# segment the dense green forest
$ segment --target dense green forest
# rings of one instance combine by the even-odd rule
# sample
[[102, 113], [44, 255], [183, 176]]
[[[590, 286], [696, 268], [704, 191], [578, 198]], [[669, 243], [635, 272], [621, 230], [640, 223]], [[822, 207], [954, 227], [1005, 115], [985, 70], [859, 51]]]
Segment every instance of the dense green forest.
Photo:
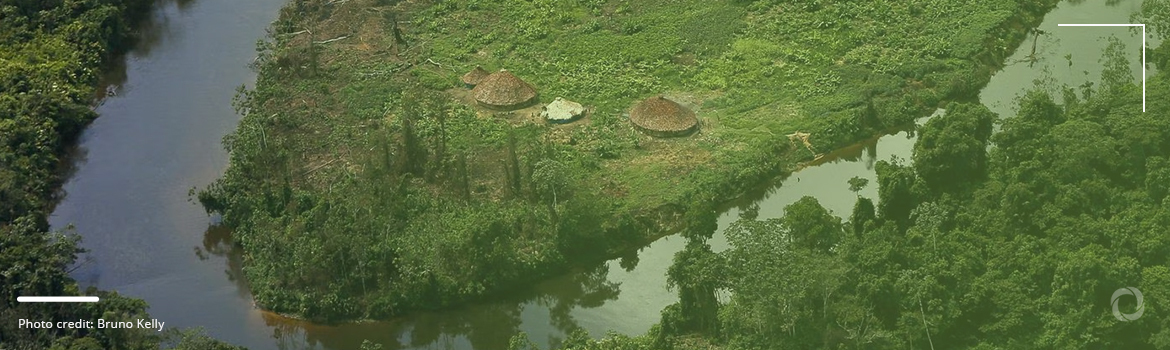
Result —
[[[688, 231], [688, 247], [676, 255], [669, 277], [681, 300], [663, 311], [661, 324], [642, 337], [611, 336], [598, 341], [579, 336], [565, 342], [564, 349], [1012, 349], [1170, 349], [1170, 243], [1166, 232], [1170, 220], [1170, 77], [1157, 75], [1148, 80], [1148, 113], [1142, 113], [1141, 87], [1134, 82], [1126, 59], [1130, 54], [1115, 38], [1109, 48], [1100, 87], [1057, 88], [1043, 84], [1020, 98], [1016, 114], [999, 119], [1000, 131], [992, 133], [997, 116], [979, 104], [950, 104], [945, 115], [931, 119], [919, 129], [912, 159], [878, 162], [879, 199], [859, 197], [847, 222], [828, 212], [811, 196], [787, 206], [783, 218], [765, 220], [741, 219], [725, 231], [731, 248], [716, 254], [706, 243], [713, 226]], [[1116, 289], [1134, 286], [1144, 294], [1143, 315], [1126, 323], [1114, 317], [1111, 298]], [[1119, 311], [1131, 314], [1138, 305], [1132, 297], [1119, 300]], [[1165, 68], [1165, 49], [1160, 47], [1152, 60]], [[523, 337], [516, 337], [512, 349], [532, 348]]]
[[[1099, 87], [1038, 86], [1020, 99], [1014, 116], [997, 116], [980, 104], [948, 102], [971, 97], [1054, 1], [793, 1], [455, 0], [434, 2], [292, 0], [260, 49], [258, 88], [241, 92], [237, 105], [245, 117], [238, 131], [226, 139], [232, 168], [199, 198], [209, 211], [221, 214], [245, 252], [245, 269], [260, 307], [323, 321], [388, 317], [412, 310], [448, 307], [634, 248], [662, 234], [678, 232], [688, 240], [667, 273], [678, 300], [647, 335], [592, 338], [580, 331], [561, 342], [564, 349], [1002, 349], [1170, 349], [1170, 266], [1170, 117], [1170, 78], [1158, 74], [1149, 80], [1149, 113], [1141, 113], [1141, 88], [1130, 79], [1124, 46], [1114, 40]], [[145, 317], [145, 302], [90, 288], [104, 302], [49, 307], [15, 303], [16, 295], [74, 295], [82, 293], [67, 272], [80, 252], [77, 236], [49, 231], [46, 219], [61, 181], [61, 155], [95, 114], [90, 107], [101, 67], [132, 42], [131, 24], [149, 9], [151, 0], [0, 1], [0, 292], [0, 319], [129, 319]], [[836, 147], [909, 122], [938, 107], [948, 111], [920, 127], [912, 159], [877, 162], [879, 198], [859, 198], [848, 220], [841, 220], [808, 196], [787, 207], [782, 219], [742, 219], [725, 231], [731, 248], [716, 253], [706, 242], [716, 230], [714, 206], [754, 184]], [[564, 95], [592, 106], [590, 118], [563, 127], [534, 123], [521, 115], [484, 113], [459, 102], [458, 75], [476, 65], [508, 69], [536, 84], [545, 100]], [[0, 349], [234, 349], [192, 330], [160, 334], [121, 330], [28, 330], [0, 321]], [[693, 106], [704, 123], [698, 136], [665, 140], [640, 135], [626, 123], [622, 112], [638, 99], [664, 93]], [[1137, 287], [1145, 294], [1144, 317], [1126, 323], [1113, 318], [1109, 297], [1122, 287]], [[794, 132], [810, 133], [815, 147], [808, 149], [787, 137]], [[1168, 48], [1158, 48], [1151, 61], [1165, 68]], [[518, 335], [511, 349], [534, 348]], [[1170, 11], [1150, 4], [1146, 14]]]
[[0, 0], [0, 294], [0, 348], [11, 350], [40, 349], [68, 350], [133, 349], [158, 349], [160, 344], [167, 343], [182, 349], [232, 349], [194, 331], [157, 335], [147, 330], [103, 329], [19, 329], [16, 320], [128, 320], [146, 317], [144, 301], [120, 296], [116, 293], [91, 289], [84, 294], [101, 296], [103, 302], [91, 304], [38, 304], [16, 303], [19, 295], [78, 295], [81, 291], [67, 271], [81, 252], [76, 235], [49, 231], [47, 218], [62, 180], [63, 155], [87, 124], [97, 116], [91, 108], [102, 68], [133, 43], [132, 24], [146, 15], [153, 0]]
[[[209, 212], [220, 213], [245, 253], [245, 270], [260, 307], [322, 321], [382, 318], [407, 310], [441, 308], [488, 295], [581, 263], [600, 260], [680, 227], [678, 218], [710, 211], [717, 203], [813, 156], [786, 135], [808, 131], [817, 150], [829, 150], [924, 115], [945, 99], [971, 96], [1055, 1], [920, 1], [921, 5], [901, 2], [755, 1], [482, 1], [347, 1], [295, 0], [285, 7], [259, 52], [257, 88], [242, 92], [237, 104], [244, 116], [239, 129], [225, 140], [231, 162], [225, 177], [199, 195]], [[545, 100], [565, 95], [594, 109], [586, 121], [553, 127], [516, 114], [485, 114], [459, 102], [458, 76], [473, 67], [506, 68], [536, 85]], [[638, 98], [667, 93], [695, 106], [703, 124], [700, 136], [658, 140], [633, 131], [621, 113]], [[923, 33], [916, 36], [887, 35], [898, 32]]]
[[[348, 1], [292, 0], [259, 47], [257, 87], [240, 93], [236, 106], [245, 115], [237, 131], [224, 140], [232, 161], [224, 177], [199, 195], [208, 212], [220, 213], [244, 252], [244, 269], [259, 307], [320, 321], [389, 317], [410, 310], [442, 308], [483, 297], [565, 269], [606, 258], [678, 229], [755, 185], [814, 156], [893, 127], [905, 126], [947, 100], [970, 98], [1056, 1], [789, 1], [467, 0], [433, 1], [357, 0]], [[535, 85], [546, 103], [559, 95], [591, 106], [588, 118], [569, 125], [551, 126], [520, 113], [490, 113], [464, 104], [459, 76], [478, 65], [493, 71], [504, 68]], [[695, 109], [703, 124], [699, 133], [686, 138], [658, 139], [637, 133], [622, 114], [637, 100], [663, 93]], [[808, 148], [788, 135], [799, 132], [811, 134]]]

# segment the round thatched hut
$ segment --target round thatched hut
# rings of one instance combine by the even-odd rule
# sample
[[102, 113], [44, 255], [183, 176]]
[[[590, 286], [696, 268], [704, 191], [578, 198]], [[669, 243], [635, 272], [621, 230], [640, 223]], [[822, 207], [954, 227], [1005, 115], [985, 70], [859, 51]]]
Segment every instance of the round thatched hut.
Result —
[[506, 110], [524, 107], [535, 101], [537, 93], [534, 87], [520, 79], [507, 70], [502, 70], [489, 75], [480, 81], [472, 91], [473, 98], [480, 104], [487, 107]]
[[631, 122], [641, 131], [650, 135], [659, 137], [685, 136], [698, 129], [698, 120], [694, 112], [675, 102], [660, 96], [656, 96], [645, 100], [634, 106], [629, 113]]
[[473, 88], [481, 82], [485, 78], [491, 74], [479, 66], [474, 67], [476, 68], [461, 76], [461, 80], [468, 89]]

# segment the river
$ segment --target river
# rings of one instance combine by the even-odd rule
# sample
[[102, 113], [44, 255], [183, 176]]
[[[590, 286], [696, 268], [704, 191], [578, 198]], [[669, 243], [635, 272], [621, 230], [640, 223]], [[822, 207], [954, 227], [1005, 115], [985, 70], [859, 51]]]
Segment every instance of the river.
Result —
[[[89, 251], [73, 274], [83, 285], [93, 285], [147, 300], [151, 314], [171, 327], [203, 327], [216, 338], [255, 349], [356, 349], [364, 338], [386, 345], [383, 349], [502, 349], [515, 332], [526, 332], [532, 340], [545, 346], [558, 342], [569, 330], [582, 328], [599, 337], [609, 330], [632, 335], [644, 333], [658, 320], [661, 309], [677, 299], [666, 287], [665, 271], [685, 241], [675, 236], [662, 238], [630, 256], [554, 278], [494, 300], [443, 312], [414, 314], [388, 321], [326, 326], [288, 319], [255, 309], [228, 236], [188, 195], [190, 189], [205, 187], [222, 173], [228, 161], [219, 141], [239, 122], [230, 102], [238, 86], [253, 83], [255, 76], [246, 66], [255, 57], [254, 46], [285, 0], [174, 0], [161, 2], [143, 32], [148, 33], [108, 80], [110, 93], [97, 108], [101, 116], [84, 133], [76, 150], [74, 171], [64, 188], [66, 195], [50, 219], [55, 229], [73, 225]], [[1027, 40], [978, 97], [1000, 115], [1012, 115], [1013, 100], [1040, 77], [1073, 86], [1099, 78], [1101, 55], [1111, 34], [1123, 39], [1132, 54], [1134, 76], [1140, 79], [1140, 36], [1124, 28], [1057, 28], [1056, 23], [1126, 23], [1140, 5], [1140, 0], [1081, 1], [1066, 1], [1048, 15], [1040, 28], [1049, 34], [1039, 36], [1035, 63], [1028, 60], [1033, 41]], [[735, 202], [718, 219], [722, 229], [741, 217], [771, 218], [781, 215], [784, 206], [808, 194], [838, 215], [847, 217], [857, 195], [876, 198], [875, 162], [895, 156], [909, 160], [914, 139], [912, 130], [875, 138], [829, 154], [823, 159]], [[870, 185], [857, 194], [850, 192], [846, 181], [855, 176], [870, 179]], [[711, 241], [717, 251], [727, 245], [720, 232]]]

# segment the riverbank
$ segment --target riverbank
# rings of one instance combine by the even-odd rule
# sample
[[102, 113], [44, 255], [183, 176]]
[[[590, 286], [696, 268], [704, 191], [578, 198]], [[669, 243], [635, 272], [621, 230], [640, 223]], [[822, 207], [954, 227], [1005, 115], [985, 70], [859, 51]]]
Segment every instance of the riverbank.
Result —
[[[209, 210], [221, 212], [245, 252], [245, 269], [260, 307], [323, 321], [387, 317], [413, 310], [441, 308], [479, 298], [588, 260], [611, 255], [667, 229], [675, 228], [783, 170], [825, 151], [871, 136], [876, 130], [908, 123], [945, 101], [975, 94], [994, 70], [983, 57], [1004, 57], [1055, 2], [1032, 8], [1006, 2], [957, 6], [964, 15], [882, 5], [728, 5], [691, 2], [633, 5], [620, 1], [564, 4], [540, 3], [517, 6], [491, 2], [445, 2], [440, 5], [353, 1], [338, 3], [303, 1], [286, 6], [258, 63], [259, 84], [239, 101], [246, 114], [237, 133], [227, 140], [232, 165], [225, 177], [200, 197]], [[477, 65], [507, 69], [536, 86], [546, 102], [559, 95], [593, 107], [588, 119], [564, 126], [550, 126], [518, 116], [495, 116], [454, 101], [445, 92], [457, 88], [457, 76]], [[655, 139], [636, 132], [621, 115], [636, 100], [662, 93], [695, 110], [702, 122], [700, 132], [687, 138]], [[892, 37], [893, 29], [926, 33], [921, 39]], [[788, 136], [797, 132], [810, 134], [811, 148]]]
[[[50, 231], [48, 216], [62, 194], [59, 190], [72, 164], [65, 154], [75, 143], [84, 128], [98, 116], [93, 109], [95, 87], [112, 61], [119, 60], [138, 38], [133, 28], [149, 13], [153, 0], [128, 0], [124, 1], [74, 1], [67, 5], [36, 2], [0, 6], [0, 86], [0, 264], [5, 270], [0, 280], [0, 321], [0, 348], [23, 349], [77, 349], [110, 348], [133, 349], [158, 348], [164, 337], [147, 330], [113, 329], [33, 329], [19, 326], [15, 320], [95, 320], [101, 318], [111, 323], [146, 318], [147, 305], [142, 301], [95, 288], [82, 289], [69, 274], [82, 250], [78, 245], [79, 238], [70, 231]], [[70, 304], [16, 303], [17, 295], [97, 295], [103, 302], [91, 304]], [[197, 333], [178, 333], [167, 332], [173, 341], [202, 341], [209, 345], [217, 343]]]

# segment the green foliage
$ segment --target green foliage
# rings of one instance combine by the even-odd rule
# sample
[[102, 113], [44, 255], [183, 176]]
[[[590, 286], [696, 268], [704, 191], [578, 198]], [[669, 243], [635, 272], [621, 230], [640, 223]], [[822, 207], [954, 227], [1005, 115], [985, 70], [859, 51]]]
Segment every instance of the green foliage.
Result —
[[[133, 42], [130, 24], [147, 13], [153, 0], [135, 0], [21, 1], [0, 1], [0, 295], [0, 348], [15, 349], [91, 350], [104, 349], [159, 349], [160, 338], [149, 330], [129, 329], [20, 329], [15, 321], [19, 319], [52, 321], [77, 319], [118, 321], [145, 318], [146, 303], [97, 289], [82, 291], [67, 272], [81, 252], [76, 234], [48, 231], [47, 218], [56, 190], [61, 183], [60, 162], [65, 149], [96, 115], [91, 109], [94, 88], [104, 65]], [[23, 295], [81, 295], [100, 295], [102, 303], [68, 304], [16, 303], [16, 297]]]
[[[729, 199], [811, 155], [786, 135], [806, 131], [819, 152], [850, 143], [889, 127], [904, 125], [950, 98], [972, 96], [989, 78], [985, 55], [1002, 55], [1022, 39], [1010, 34], [1035, 22], [1055, 1], [1024, 4], [1007, 0], [971, 4], [949, 0], [929, 0], [916, 3], [864, 2], [545, 0], [450, 0], [352, 12], [362, 1], [325, 6], [315, 2], [289, 4], [273, 28], [273, 40], [259, 44], [257, 88], [241, 93], [238, 108], [245, 114], [237, 131], [224, 140], [232, 161], [226, 176], [199, 195], [207, 210], [221, 213], [246, 253], [245, 267], [257, 304], [268, 309], [324, 321], [388, 317], [412, 310], [448, 307], [626, 249], [685, 225], [688, 239], [710, 236], [704, 217], [714, 203]], [[544, 102], [560, 96], [590, 106], [587, 119], [563, 127], [534, 123], [526, 114], [481, 111], [449, 101], [466, 99], [466, 91], [450, 89], [456, 75], [477, 66], [508, 70], [535, 86]], [[643, 136], [630, 126], [623, 112], [638, 100], [663, 93], [697, 110], [701, 131], [687, 138], [662, 141]], [[711, 286], [680, 269], [676, 275], [680, 293], [690, 293], [678, 310], [702, 312], [662, 329], [716, 333]], [[845, 234], [839, 221], [798, 228], [797, 244], [817, 254], [829, 254]], [[907, 225], [918, 199], [914, 170], [901, 167], [905, 187], [888, 194], [905, 203], [878, 208], [876, 217], [900, 216]], [[361, 44], [313, 45], [297, 33], [302, 27], [321, 32], [371, 31]], [[813, 220], [831, 217], [810, 205], [793, 207]], [[709, 260], [697, 244], [682, 260]], [[398, 21], [398, 11], [409, 11], [409, 21]], [[686, 225], [668, 216], [677, 209]]]
[[906, 222], [909, 218], [910, 213], [919, 203], [920, 191], [916, 188], [919, 181], [914, 172], [913, 168], [901, 164], [896, 159], [894, 162], [880, 161], [876, 163], [875, 169], [878, 176], [879, 196], [878, 214], [884, 219], [896, 222]]
[[[650, 337], [645, 336], [633, 337], [615, 333], [609, 333], [603, 339], [595, 340], [591, 339], [588, 333], [583, 330], [579, 330], [570, 334], [556, 349], [559, 350], [642, 350], [657, 349], [661, 347], [655, 347]], [[508, 350], [536, 349], [536, 346], [526, 348], [512, 347]], [[513, 338], [514, 345], [517, 338]]]
[[375, 343], [368, 340], [363, 340], [362, 344], [361, 345], [360, 350], [380, 350], [384, 347], [382, 344]]
[[683, 46], [686, 51], [693, 53], [700, 57], [714, 57], [722, 53], [734, 39], [736, 35], [742, 32], [746, 24], [744, 20], [745, 10], [738, 6], [729, 4], [722, 6], [710, 6], [694, 12], [686, 13], [687, 19], [679, 28], [680, 34], [683, 41]]
[[853, 208], [851, 216], [849, 220], [852, 226], [852, 233], [855, 237], [860, 235], [867, 230], [869, 225], [877, 223], [877, 219], [876, 210], [872, 200], [864, 197], [859, 197]]
[[783, 228], [789, 232], [787, 236], [794, 246], [823, 253], [830, 253], [832, 248], [843, 238], [840, 219], [830, 213], [820, 205], [818, 201], [812, 197], [806, 196], [785, 207], [785, 214], [780, 223]]
[[1110, 37], [1105, 53], [1101, 59], [1104, 66], [1101, 79], [1103, 93], [1119, 93], [1117, 90], [1134, 87], [1134, 80], [1133, 75], [1129, 66], [1129, 60], [1126, 59], [1127, 55], [1125, 45], [1118, 37]]
[[1170, 29], [1170, 2], [1163, 0], [1150, 0], [1141, 2], [1141, 10], [1131, 17], [1131, 23], [1143, 23], [1150, 27], [1150, 33], [1159, 38], [1165, 37]]
[[722, 287], [723, 274], [719, 269], [723, 265], [718, 256], [711, 251], [711, 247], [701, 240], [688, 239], [686, 248], [675, 255], [673, 263], [667, 273], [669, 288], [678, 290], [679, 297], [677, 318], [664, 318], [662, 323], [664, 334], [684, 334], [692, 332], [713, 335], [717, 334], [719, 304], [715, 293], [717, 289]]
[[931, 119], [919, 130], [920, 136], [915, 145], [913, 156], [916, 172], [926, 185], [936, 191], [952, 190], [959, 186], [972, 183], [982, 178], [986, 171], [988, 141], [991, 135], [995, 114], [981, 104], [951, 104], [945, 115]]
[[[840, 314], [862, 317], [853, 327], [870, 321], [854, 310], [856, 300], [843, 300], [833, 297], [840, 292], [845, 276], [845, 265], [832, 255], [830, 241], [813, 241], [819, 236], [840, 237], [844, 229], [838, 218], [832, 216], [811, 197], [805, 197], [796, 203], [785, 208], [785, 218], [764, 221], [742, 220], [729, 227], [726, 234], [732, 248], [723, 253], [728, 265], [728, 286], [732, 291], [732, 299], [720, 316], [725, 328], [725, 336], [734, 347], [761, 348], [812, 348], [823, 340], [820, 334], [833, 331], [838, 326], [827, 321]], [[830, 344], [824, 344], [824, 348], [835, 348]]]
[[856, 193], [860, 191], [865, 188], [868, 184], [870, 180], [856, 176], [848, 180], [849, 187], [850, 191]]
[[[31, 320], [104, 319], [108, 321], [132, 320], [146, 317], [146, 304], [140, 300], [123, 297], [114, 292], [99, 291], [91, 288], [82, 293], [67, 271], [81, 251], [77, 246], [78, 236], [46, 233], [31, 216], [24, 216], [0, 227], [0, 264], [3, 268], [0, 280], [5, 300], [0, 308], [0, 318], [7, 320], [27, 319]], [[150, 330], [134, 329], [96, 329], [84, 330], [49, 328], [34, 329], [20, 328], [16, 322], [0, 323], [0, 346], [17, 349], [158, 349], [159, 339]], [[16, 297], [24, 295], [96, 295], [102, 299], [102, 303], [62, 304], [47, 307], [43, 304], [17, 303]]]
[[1147, 193], [1153, 201], [1158, 202], [1164, 199], [1170, 192], [1170, 162], [1164, 157], [1150, 157], [1147, 162], [1146, 187]]
[[[227, 344], [214, 339], [206, 335], [201, 328], [196, 328], [181, 330], [172, 327], [167, 333], [165, 343], [171, 343], [168, 345], [164, 345], [166, 349], [177, 350], [246, 350], [246, 348]], [[366, 350], [363, 343], [362, 350]]]
[[[859, 198], [848, 225], [843, 225], [808, 197], [786, 208], [784, 217], [762, 221], [742, 219], [726, 230], [730, 249], [720, 254], [725, 260], [676, 260], [670, 271], [725, 269], [730, 300], [719, 306], [720, 336], [702, 338], [725, 348], [873, 349], [896, 348], [992, 349], [1123, 348], [1161, 349], [1170, 344], [1170, 318], [1163, 313], [1170, 273], [1165, 227], [1170, 226], [1170, 202], [1165, 201], [1170, 128], [1166, 128], [1165, 100], [1154, 99], [1148, 113], [1142, 113], [1132, 86], [1117, 85], [1088, 99], [1059, 107], [1045, 92], [1030, 92], [1021, 99], [1018, 115], [1004, 119], [1002, 131], [991, 136], [990, 114], [980, 106], [955, 105], [920, 129], [913, 166], [881, 161], [877, 166], [880, 202], [876, 212], [870, 199]], [[1146, 295], [1142, 318], [1124, 323], [1113, 318], [1110, 294], [1123, 287], [1137, 287]], [[1159, 74], [1150, 81], [1150, 96], [1170, 94], [1170, 78]], [[816, 237], [827, 228], [842, 239], [821, 245], [802, 243], [801, 237]], [[678, 307], [664, 311], [663, 326], [687, 316]], [[1119, 307], [1124, 311], [1136, 306], [1123, 299]], [[838, 235], [850, 225], [853, 235]], [[985, 146], [990, 135], [995, 147]], [[674, 345], [686, 338], [671, 338]]]
[[555, 207], [557, 203], [558, 191], [563, 193], [572, 180], [567, 178], [570, 174], [568, 173], [565, 165], [554, 160], [541, 160], [535, 164], [532, 176], [536, 191], [543, 197], [551, 198], [551, 203], [555, 213]]

